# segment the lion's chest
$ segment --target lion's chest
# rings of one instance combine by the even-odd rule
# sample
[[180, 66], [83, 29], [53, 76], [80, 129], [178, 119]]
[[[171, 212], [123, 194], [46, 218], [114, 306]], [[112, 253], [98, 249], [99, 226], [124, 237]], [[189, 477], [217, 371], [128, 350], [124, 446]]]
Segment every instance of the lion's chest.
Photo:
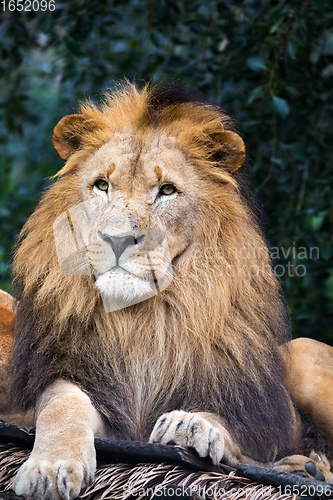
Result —
[[109, 391], [107, 404], [110, 424], [114, 421], [118, 423], [115, 437], [123, 439], [138, 440], [147, 440], [157, 419], [162, 413], [183, 407], [186, 403], [186, 395], [184, 391], [184, 387], [180, 387], [172, 373], [172, 368], [160, 360], [152, 358], [144, 359], [138, 356], [133, 356], [126, 361], [122, 360], [122, 370], [113, 370], [113, 377], [112, 390]]

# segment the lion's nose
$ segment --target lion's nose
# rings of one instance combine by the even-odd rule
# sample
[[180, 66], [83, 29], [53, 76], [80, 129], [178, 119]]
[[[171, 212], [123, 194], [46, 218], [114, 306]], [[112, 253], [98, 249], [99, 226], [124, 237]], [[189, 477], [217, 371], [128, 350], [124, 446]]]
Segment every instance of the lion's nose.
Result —
[[122, 237], [118, 236], [114, 236], [107, 234], [100, 234], [100, 235], [104, 241], [108, 242], [111, 246], [116, 258], [117, 262], [127, 247], [131, 246], [136, 244], [136, 239], [131, 235]]

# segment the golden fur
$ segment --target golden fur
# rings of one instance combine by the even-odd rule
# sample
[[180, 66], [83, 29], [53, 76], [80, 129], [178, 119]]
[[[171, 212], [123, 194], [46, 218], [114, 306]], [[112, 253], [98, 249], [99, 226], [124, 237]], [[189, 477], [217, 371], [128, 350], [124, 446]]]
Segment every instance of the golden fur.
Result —
[[[78, 114], [66, 117], [55, 127], [53, 142], [61, 157], [68, 160], [22, 231], [20, 245], [15, 256], [14, 271], [18, 297], [21, 303], [18, 313], [17, 332], [11, 363], [13, 378], [11, 395], [16, 404], [25, 409], [31, 406], [47, 386], [59, 377], [74, 381], [81, 385], [113, 428], [116, 436], [131, 439], [147, 439], [154, 423], [161, 413], [179, 408], [191, 411], [210, 411], [222, 416], [246, 453], [258, 460], [271, 460], [288, 452], [293, 441], [294, 423], [290, 400], [282, 381], [283, 367], [277, 346], [289, 337], [278, 283], [272, 270], [266, 244], [249, 204], [249, 198], [243, 174], [237, 172], [245, 157], [244, 143], [234, 131], [231, 120], [213, 105], [196, 101], [171, 99], [163, 89], [146, 87], [140, 92], [134, 85], [128, 85], [106, 97], [100, 108], [90, 103], [82, 105]], [[179, 213], [174, 212], [175, 227], [165, 215], [168, 230], [181, 251], [172, 255], [174, 278], [165, 290], [148, 300], [109, 314], [105, 311], [92, 277], [65, 274], [59, 269], [52, 227], [58, 216], [86, 199], [81, 186], [103, 176], [112, 179], [121, 168], [112, 159], [101, 173], [99, 164], [93, 165], [93, 155], [120, 135], [130, 136], [129, 143], [140, 149], [160, 141], [165, 147], [165, 156], [173, 147], [182, 159], [174, 175], [185, 185], [184, 204]], [[152, 157], [146, 171], [140, 170], [138, 160], [126, 173], [126, 183], [142, 187], [142, 176], [154, 172], [158, 183], [164, 170]], [[150, 209], [148, 204], [139, 210], [131, 206], [132, 192], [127, 189], [129, 206], [139, 219], [146, 220]]]

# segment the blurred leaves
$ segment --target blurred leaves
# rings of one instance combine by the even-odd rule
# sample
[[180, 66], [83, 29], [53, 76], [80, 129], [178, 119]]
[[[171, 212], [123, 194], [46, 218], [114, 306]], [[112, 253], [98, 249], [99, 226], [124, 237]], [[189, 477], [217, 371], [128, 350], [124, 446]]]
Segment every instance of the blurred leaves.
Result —
[[260, 70], [266, 70], [266, 66], [265, 62], [263, 58], [259, 56], [255, 56], [248, 58], [246, 62], [248, 67], [253, 70], [255, 71]]
[[273, 99], [273, 110], [279, 117], [284, 118], [288, 115], [290, 110], [288, 102], [285, 99], [274, 96]]
[[[49, 182], [48, 177], [56, 172], [62, 164], [53, 149], [51, 139], [53, 127], [62, 116], [73, 111], [78, 100], [90, 95], [93, 100], [124, 77], [141, 81], [168, 79], [181, 81], [201, 91], [235, 117], [246, 144], [253, 178], [268, 217], [268, 235], [272, 245], [281, 248], [307, 249], [306, 253], [296, 250], [286, 259], [282, 253], [273, 264], [280, 264], [285, 271], [281, 278], [291, 312], [294, 335], [308, 335], [333, 343], [333, 294], [332, 289], [333, 257], [333, 144], [332, 139], [333, 107], [332, 99], [333, 75], [333, 13], [330, 0], [303, 0], [275, 2], [252, 0], [237, 2], [230, 0], [192, 0], [74, 0], [70, 2], [56, 1], [55, 12], [0, 12], [0, 19], [0, 212], [0, 286], [9, 287], [10, 256], [16, 236]], [[306, 274], [294, 272], [298, 264], [305, 267]]]

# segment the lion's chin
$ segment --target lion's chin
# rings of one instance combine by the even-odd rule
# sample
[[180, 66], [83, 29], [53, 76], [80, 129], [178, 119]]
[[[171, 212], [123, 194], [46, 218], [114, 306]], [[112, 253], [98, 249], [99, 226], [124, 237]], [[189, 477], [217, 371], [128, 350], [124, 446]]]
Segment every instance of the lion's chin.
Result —
[[97, 277], [95, 284], [95, 286], [100, 292], [106, 312], [110, 312], [128, 307], [137, 303], [144, 301], [153, 296], [157, 293], [154, 283], [155, 282], [146, 280], [126, 271], [122, 268], [117, 267], [112, 269]]

